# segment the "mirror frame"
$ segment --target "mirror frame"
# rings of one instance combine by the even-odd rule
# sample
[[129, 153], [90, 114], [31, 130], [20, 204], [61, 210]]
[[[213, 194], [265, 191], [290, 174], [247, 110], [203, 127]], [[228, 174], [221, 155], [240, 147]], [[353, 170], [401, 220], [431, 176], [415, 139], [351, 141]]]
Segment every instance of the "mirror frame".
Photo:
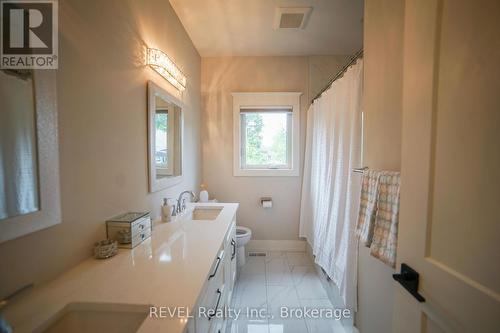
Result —
[[[173, 186], [182, 182], [183, 178], [184, 170], [183, 171], [184, 163], [184, 116], [185, 108], [182, 102], [152, 81], [148, 81], [148, 160], [149, 192], [153, 193]], [[155, 136], [155, 124], [156, 104], [155, 97], [159, 96], [165, 100], [176, 105], [181, 109], [179, 118], [180, 124], [180, 150], [181, 159], [180, 166], [181, 174], [178, 176], [169, 177], [158, 180], [156, 177], [155, 154], [156, 141]]]
[[50, 70], [33, 70], [34, 99], [35, 103], [38, 173], [39, 210], [31, 213], [15, 216], [0, 220], [0, 243], [26, 235], [52, 226], [61, 223], [60, 179], [59, 168], [59, 157], [57, 104], [56, 71]]

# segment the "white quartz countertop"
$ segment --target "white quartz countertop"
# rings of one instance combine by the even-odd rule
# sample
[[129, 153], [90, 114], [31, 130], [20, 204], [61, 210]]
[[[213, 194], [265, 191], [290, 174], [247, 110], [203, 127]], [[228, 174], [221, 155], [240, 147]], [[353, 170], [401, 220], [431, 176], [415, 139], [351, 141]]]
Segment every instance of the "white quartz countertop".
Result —
[[[13, 300], [5, 310], [5, 316], [16, 332], [31, 332], [39, 327], [70, 303], [81, 302], [150, 305], [161, 307], [181, 307], [194, 308], [226, 233], [234, 218], [238, 207], [238, 203], [201, 203], [187, 205], [189, 210], [196, 206], [223, 207], [222, 211], [215, 220], [209, 221], [179, 219], [169, 223], [155, 223], [151, 237], [133, 249], [120, 249], [118, 254], [110, 259], [100, 260], [89, 258], [52, 281], [38, 286]], [[159, 332], [182, 333], [186, 325], [187, 320], [176, 318], [164, 319], [152, 318], [148, 316], [141, 326], [138, 332]]]

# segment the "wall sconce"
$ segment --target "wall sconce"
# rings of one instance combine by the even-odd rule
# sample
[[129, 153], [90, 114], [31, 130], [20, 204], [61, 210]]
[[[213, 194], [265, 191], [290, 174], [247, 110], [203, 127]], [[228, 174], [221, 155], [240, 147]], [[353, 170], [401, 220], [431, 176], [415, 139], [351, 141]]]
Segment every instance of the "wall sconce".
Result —
[[163, 77], [181, 92], [185, 90], [186, 86], [186, 77], [169, 57], [165, 53], [158, 49], [148, 48], [147, 53], [147, 64]]

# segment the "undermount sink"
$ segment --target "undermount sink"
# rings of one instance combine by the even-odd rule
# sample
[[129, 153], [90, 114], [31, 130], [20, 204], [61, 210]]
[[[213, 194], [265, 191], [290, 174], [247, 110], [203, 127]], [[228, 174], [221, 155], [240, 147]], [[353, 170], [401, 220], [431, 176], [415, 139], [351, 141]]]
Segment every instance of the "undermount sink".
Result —
[[70, 332], [74, 333], [93, 332], [122, 333], [136, 332], [149, 313], [149, 305], [143, 305], [113, 304], [101, 303], [70, 303], [39, 328], [36, 332], [52, 333], [65, 333]]
[[192, 220], [215, 220], [218, 216], [222, 210], [222, 207], [195, 207], [190, 216]]

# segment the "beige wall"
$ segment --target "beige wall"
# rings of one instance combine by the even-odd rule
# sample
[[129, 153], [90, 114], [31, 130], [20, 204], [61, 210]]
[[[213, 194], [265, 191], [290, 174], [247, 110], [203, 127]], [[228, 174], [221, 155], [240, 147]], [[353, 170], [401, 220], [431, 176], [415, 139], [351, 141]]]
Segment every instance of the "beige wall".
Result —
[[333, 76], [337, 74], [340, 69], [346, 64], [350, 57], [350, 55], [329, 55], [325, 56], [309, 56], [309, 89], [310, 99], [314, 98], [329, 82]]
[[[208, 186], [208, 191], [220, 201], [239, 202], [238, 224], [251, 228], [253, 232], [253, 239], [278, 239], [283, 240], [298, 239], [298, 230], [300, 203], [301, 177], [233, 177], [233, 138], [232, 101], [231, 92], [278, 92], [282, 91], [301, 92], [301, 139], [300, 150], [303, 155], [305, 129], [304, 125], [308, 98], [308, 62], [306, 57], [239, 57], [235, 58], [202, 58], [202, 86], [203, 120], [202, 145], [203, 155], [203, 180]], [[259, 206], [259, 199], [263, 196], [273, 197], [273, 208], [265, 210]]]
[[[232, 101], [231, 92], [302, 92], [301, 101], [300, 151], [301, 161], [300, 171], [302, 175], [303, 154], [304, 150], [306, 113], [312, 95], [310, 91], [317, 92], [328, 80], [332, 72], [336, 72], [345, 56], [327, 56], [323, 57], [234, 57], [202, 58], [202, 91], [203, 115], [202, 137], [203, 157], [203, 178], [211, 195], [222, 201], [239, 202], [238, 224], [252, 228], [254, 240], [298, 240], [300, 200], [302, 177], [233, 177], [233, 140]], [[264, 210], [258, 203], [261, 196], [271, 196], [273, 200], [273, 208]]]
[[[370, 0], [365, 2], [364, 33], [364, 164], [372, 169], [387, 170], [400, 170], [401, 164], [402, 72], [403, 48], [403, 36], [404, 2], [389, 0]], [[361, 333], [373, 333], [390, 332], [392, 325], [393, 293], [394, 283], [392, 277], [393, 269], [369, 255], [369, 250], [361, 245], [359, 249], [358, 280], [358, 312], [356, 318], [357, 326]]]
[[[62, 207], [63, 222], [58, 225], [0, 245], [0, 296], [4, 296], [25, 283], [46, 281], [89, 256], [94, 242], [105, 237], [104, 220], [118, 213], [130, 210], [151, 210], [154, 216], [158, 216], [162, 197], [175, 197], [181, 190], [197, 188], [200, 182], [201, 166], [199, 137], [200, 117], [200, 57], [168, 2], [164, 0], [143, 0], [71, 1], [59, 1], [59, 67], [57, 71]], [[182, 98], [187, 107], [185, 114], [186, 131], [185, 136], [185, 180], [176, 187], [153, 194], [147, 194], [147, 161], [146, 88], [147, 80], [152, 80], [172, 92], [176, 92], [168, 83], [149, 68], [144, 67], [142, 60], [144, 45], [158, 47], [171, 56], [188, 77], [188, 86]]]

